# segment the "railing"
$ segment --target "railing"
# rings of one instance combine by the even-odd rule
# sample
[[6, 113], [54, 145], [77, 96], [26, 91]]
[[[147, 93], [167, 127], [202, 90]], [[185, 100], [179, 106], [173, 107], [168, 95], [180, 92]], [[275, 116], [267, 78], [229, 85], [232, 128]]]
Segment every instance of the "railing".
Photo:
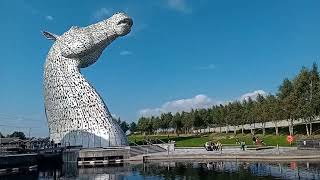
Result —
[[318, 134], [320, 131], [320, 129], [317, 130], [312, 132], [312, 134]]
[[153, 144], [152, 141], [151, 141], [147, 139], [143, 139], [143, 142], [144, 140], [147, 144], [148, 145], [152, 145]]
[[165, 144], [166, 142], [158, 138], [155, 139], [159, 140], [161, 143]]
[[[169, 142], [166, 142], [158, 138], [154, 137], [150, 136], [152, 137], [146, 137], [149, 139], [144, 138], [143, 141], [144, 141], [148, 144], [152, 145], [153, 144], [165, 144]], [[159, 142], [161, 143], [158, 143]]]
[[[129, 142], [130, 143], [131, 143], [140, 148], [144, 151], [144, 154], [148, 154], [148, 149], [143, 147], [143, 146], [140, 145], [132, 141], [128, 140]], [[131, 152], [131, 147], [130, 150]]]
[[302, 140], [297, 140], [297, 148], [303, 150], [320, 150], [320, 139], [300, 139]]

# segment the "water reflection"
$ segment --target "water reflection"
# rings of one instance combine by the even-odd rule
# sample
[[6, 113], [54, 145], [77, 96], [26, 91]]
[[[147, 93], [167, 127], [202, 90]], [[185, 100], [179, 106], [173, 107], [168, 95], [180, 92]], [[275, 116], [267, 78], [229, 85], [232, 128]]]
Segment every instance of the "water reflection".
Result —
[[[298, 162], [294, 161], [290, 162], [246, 162], [224, 161], [186, 162], [166, 162], [137, 164], [118, 164], [99, 167], [94, 167], [86, 168], [82, 167], [78, 168], [75, 164], [65, 164], [59, 169], [40, 169], [37, 175], [33, 174], [25, 175], [23, 179], [81, 179], [100, 180], [104, 179], [109, 180], [123, 180], [156, 179], [175, 179], [179, 180], [186, 179], [230, 179], [235, 180], [240, 179], [244, 179], [248, 180], [252, 179], [320, 179], [320, 162]], [[6, 176], [5, 179], [20, 179], [22, 175], [12, 175], [10, 176]]]

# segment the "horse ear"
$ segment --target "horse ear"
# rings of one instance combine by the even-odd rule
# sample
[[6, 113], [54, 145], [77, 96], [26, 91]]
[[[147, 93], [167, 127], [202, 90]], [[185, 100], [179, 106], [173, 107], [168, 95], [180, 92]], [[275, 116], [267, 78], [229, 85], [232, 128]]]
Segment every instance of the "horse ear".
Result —
[[42, 31], [43, 35], [48, 39], [50, 40], [54, 40], [55, 41], [57, 39], [58, 35], [45, 31]]

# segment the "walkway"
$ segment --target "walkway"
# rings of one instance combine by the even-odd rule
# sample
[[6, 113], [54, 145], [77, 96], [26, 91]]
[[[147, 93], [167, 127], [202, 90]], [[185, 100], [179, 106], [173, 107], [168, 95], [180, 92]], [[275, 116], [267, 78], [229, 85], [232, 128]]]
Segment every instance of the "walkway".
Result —
[[243, 151], [238, 148], [234, 148], [224, 149], [222, 152], [218, 151], [207, 151], [203, 148], [193, 148], [177, 149], [171, 152], [163, 152], [143, 155], [132, 157], [128, 160], [136, 161], [143, 160], [143, 158], [148, 161], [152, 161], [179, 160], [188, 160], [192, 159], [201, 160], [205, 159], [236, 160], [250, 161], [257, 160], [269, 161], [290, 160], [296, 159], [315, 160], [320, 160], [320, 151], [302, 150], [298, 150], [294, 147], [281, 147], [283, 148], [276, 149], [254, 150], [249, 150]]

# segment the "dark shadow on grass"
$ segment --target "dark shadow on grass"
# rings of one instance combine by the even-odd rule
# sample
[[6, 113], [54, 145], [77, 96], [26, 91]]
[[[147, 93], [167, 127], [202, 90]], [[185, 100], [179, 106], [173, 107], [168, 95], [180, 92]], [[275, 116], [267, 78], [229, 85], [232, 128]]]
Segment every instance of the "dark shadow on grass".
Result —
[[175, 142], [188, 140], [196, 138], [201, 138], [201, 136], [180, 136], [170, 137], [169, 135], [169, 139], [167, 136], [158, 137], [154, 137], [150, 136], [151, 137], [145, 136], [147, 137], [143, 140], [139, 140], [137, 141], [133, 140], [133, 142], [130, 142], [130, 145], [138, 144], [139, 145], [145, 145], [149, 143], [147, 142], [150, 142], [154, 144], [160, 143], [158, 144], [160, 144], [164, 142], [167, 143], [170, 141], [175, 141]]

